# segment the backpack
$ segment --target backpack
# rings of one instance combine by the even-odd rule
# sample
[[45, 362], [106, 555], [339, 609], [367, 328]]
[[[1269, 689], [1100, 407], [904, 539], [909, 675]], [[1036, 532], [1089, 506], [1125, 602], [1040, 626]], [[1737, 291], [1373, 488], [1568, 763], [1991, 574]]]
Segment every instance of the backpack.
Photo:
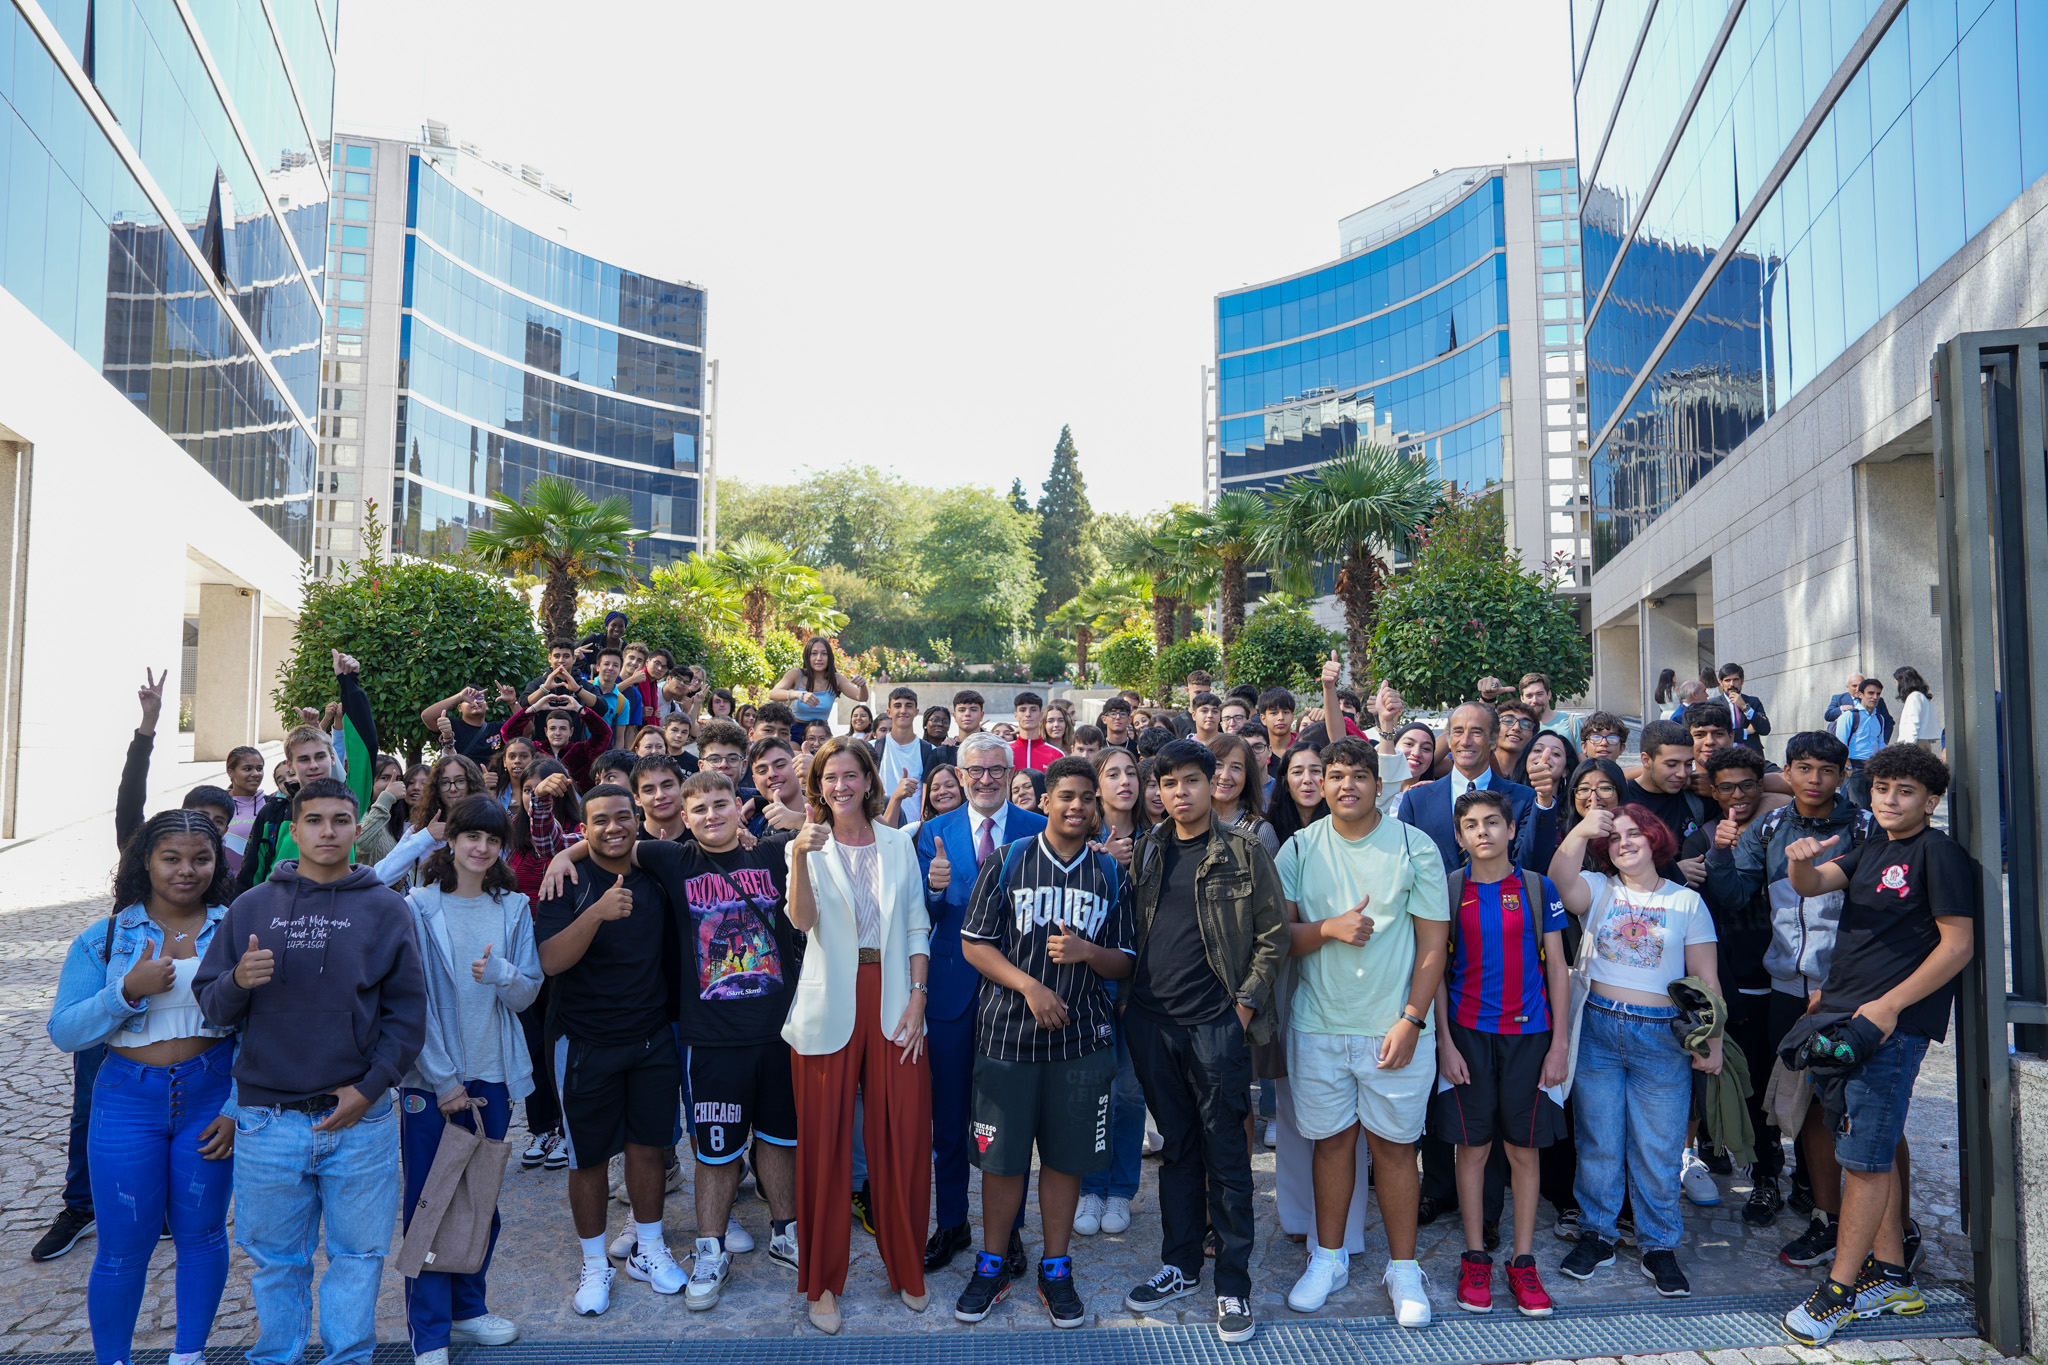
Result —
[[[1449, 934], [1446, 945], [1446, 971], [1455, 945], [1459, 910], [1467, 880], [1468, 864], [1452, 870], [1447, 874], [1448, 902], [1450, 907]], [[1540, 887], [1553, 885], [1545, 875], [1516, 866], [1511, 870], [1521, 880], [1524, 890], [1525, 904], [1529, 898], [1528, 888], [1533, 884]], [[1543, 899], [1539, 897], [1538, 931], [1535, 935], [1539, 965], [1545, 961], [1540, 909]]]

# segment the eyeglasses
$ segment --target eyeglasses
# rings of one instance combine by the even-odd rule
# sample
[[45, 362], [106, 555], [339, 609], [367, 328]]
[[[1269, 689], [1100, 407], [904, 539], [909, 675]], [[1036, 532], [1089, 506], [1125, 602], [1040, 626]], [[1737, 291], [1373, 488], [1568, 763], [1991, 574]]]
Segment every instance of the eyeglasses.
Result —
[[437, 787], [444, 792], [462, 792], [468, 789], [468, 780], [462, 776], [446, 777], [438, 780]]
[[1715, 783], [1713, 789], [1717, 795], [1735, 795], [1752, 793], [1759, 789], [1761, 784], [1760, 779], [1751, 779], [1732, 783], [1722, 782]]
[[996, 779], [1002, 778], [1011, 771], [1008, 765], [998, 767], [966, 766], [960, 770], [970, 778], [977, 781]]
[[1619, 793], [1611, 783], [1603, 782], [1593, 785], [1582, 785], [1576, 790], [1576, 794], [1581, 796], [1590, 795], [1596, 796], [1618, 797]]
[[1502, 728], [1515, 729], [1534, 730], [1536, 727], [1535, 722], [1525, 717], [1511, 717], [1502, 717], [1501, 722]]

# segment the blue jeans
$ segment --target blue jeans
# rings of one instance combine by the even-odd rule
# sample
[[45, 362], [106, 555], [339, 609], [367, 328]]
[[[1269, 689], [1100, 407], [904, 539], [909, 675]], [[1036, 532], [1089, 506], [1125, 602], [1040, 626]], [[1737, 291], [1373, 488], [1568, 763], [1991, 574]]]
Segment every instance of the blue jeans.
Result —
[[[460, 1275], [429, 1270], [404, 1282], [411, 1349], [416, 1356], [450, 1345], [450, 1323], [486, 1314], [486, 1279], [501, 1224], [494, 1210], [490, 1242], [483, 1263], [475, 1272]], [[405, 1089], [401, 1093], [401, 1149], [405, 1188], [405, 1225], [408, 1229], [449, 1120], [441, 1113], [436, 1096], [424, 1090]], [[481, 1112], [483, 1136], [502, 1142], [510, 1126], [511, 1100], [506, 1084], [471, 1080], [466, 1087], [471, 1096], [487, 1101]], [[465, 1113], [452, 1121], [475, 1132], [475, 1122]]]
[[221, 1299], [229, 1265], [226, 1224], [234, 1161], [204, 1159], [199, 1151], [203, 1130], [219, 1117], [230, 1092], [235, 1044], [224, 1040], [200, 1056], [171, 1067], [146, 1066], [108, 1052], [99, 1066], [90, 1109], [90, 1170], [98, 1222], [98, 1247], [89, 1282], [88, 1307], [96, 1359], [104, 1365], [128, 1360], [152, 1254], [167, 1220], [177, 1249], [177, 1351], [203, 1350]]
[[103, 1044], [71, 1054], [74, 1086], [70, 1118], [66, 1176], [62, 1199], [65, 1207], [90, 1212], [94, 1209], [89, 1172], [88, 1142], [94, 1085], [98, 1069], [108, 1052]]
[[251, 1295], [260, 1321], [260, 1337], [246, 1358], [254, 1365], [297, 1365], [309, 1340], [312, 1309], [313, 1254], [321, 1239], [324, 1216], [327, 1269], [320, 1283], [320, 1325], [328, 1365], [368, 1365], [375, 1345], [377, 1295], [401, 1192], [398, 1122], [387, 1091], [355, 1125], [338, 1132], [315, 1132], [312, 1125], [323, 1116], [272, 1108], [242, 1108], [238, 1118], [235, 1170], [236, 1243], [252, 1260]]
[[1106, 1169], [1083, 1176], [1082, 1194], [1133, 1199], [1139, 1186], [1142, 1167], [1145, 1114], [1144, 1093], [1133, 1068], [1123, 1023], [1119, 1016], [1116, 1031], [1117, 1070], [1112, 1090], [1110, 1128], [1111, 1163]]
[[1837, 1162], [1846, 1169], [1870, 1174], [1892, 1171], [1897, 1147], [1902, 1136], [1917, 1076], [1930, 1042], [1928, 1038], [1894, 1032], [1866, 1062], [1848, 1074], [1844, 1092], [1845, 1113], [1834, 1136]]
[[1576, 1115], [1577, 1172], [1574, 1190], [1582, 1212], [1582, 1227], [1611, 1243], [1616, 1240], [1616, 1221], [1625, 1189], [1632, 1199], [1640, 1249], [1675, 1250], [1684, 1236], [1679, 1201], [1679, 1176], [1692, 1100], [1692, 1066], [1669, 1026], [1677, 1009], [1626, 1004], [1595, 995], [1588, 1000], [1583, 1018], [1571, 1099]]

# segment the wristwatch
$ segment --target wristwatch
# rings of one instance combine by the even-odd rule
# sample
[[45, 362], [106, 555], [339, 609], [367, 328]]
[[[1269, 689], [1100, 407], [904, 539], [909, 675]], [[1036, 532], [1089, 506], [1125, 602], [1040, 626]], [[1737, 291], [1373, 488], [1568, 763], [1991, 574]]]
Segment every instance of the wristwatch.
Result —
[[917, 981], [913, 981], [908, 984], [910, 990], [928, 994], [928, 989], [926, 983]]

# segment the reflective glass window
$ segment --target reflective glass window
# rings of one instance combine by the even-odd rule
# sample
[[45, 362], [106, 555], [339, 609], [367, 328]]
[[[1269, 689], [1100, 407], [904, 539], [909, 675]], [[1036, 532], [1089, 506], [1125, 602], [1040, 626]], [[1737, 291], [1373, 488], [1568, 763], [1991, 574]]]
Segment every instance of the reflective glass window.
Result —
[[371, 213], [366, 199], [341, 199], [336, 201], [340, 207], [342, 219], [353, 221], [367, 221]]
[[345, 183], [336, 187], [351, 193], [368, 194], [371, 190], [371, 176], [366, 172], [347, 172], [341, 177]]
[[369, 168], [373, 165], [374, 148], [360, 145], [350, 145], [345, 148], [345, 164], [350, 167]]

